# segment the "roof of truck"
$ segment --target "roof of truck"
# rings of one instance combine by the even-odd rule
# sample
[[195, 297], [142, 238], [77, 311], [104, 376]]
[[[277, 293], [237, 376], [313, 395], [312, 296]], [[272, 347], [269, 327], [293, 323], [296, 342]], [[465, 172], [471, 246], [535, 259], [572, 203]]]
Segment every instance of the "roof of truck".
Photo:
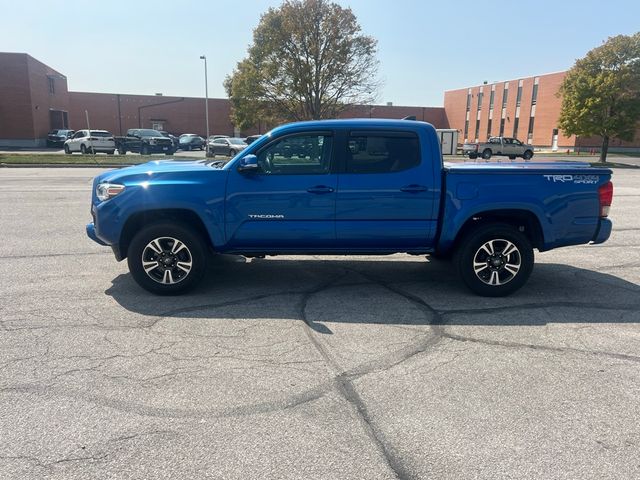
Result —
[[341, 119], [321, 120], [305, 121], [285, 124], [274, 129], [274, 131], [286, 128], [297, 127], [312, 128], [345, 127], [378, 127], [401, 128], [421, 126], [427, 126], [433, 128], [432, 125], [426, 122], [414, 120], [391, 119], [373, 118], [352, 118], [350, 119]]

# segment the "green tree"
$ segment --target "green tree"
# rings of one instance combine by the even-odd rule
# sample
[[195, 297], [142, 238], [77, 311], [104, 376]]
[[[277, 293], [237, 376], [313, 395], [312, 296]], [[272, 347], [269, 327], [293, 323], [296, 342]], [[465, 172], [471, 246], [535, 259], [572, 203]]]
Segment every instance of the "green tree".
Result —
[[558, 126], [568, 135], [597, 136], [602, 137], [601, 162], [605, 162], [610, 138], [615, 137], [629, 141], [633, 140], [640, 115], [640, 32], [630, 36], [621, 35], [609, 38], [604, 44], [588, 52], [584, 58], [578, 60], [565, 77], [559, 93], [562, 97], [562, 107]]
[[379, 86], [377, 79], [377, 40], [361, 34], [361, 28], [351, 10], [325, 0], [285, 0], [279, 8], [271, 8], [263, 15], [253, 34], [253, 41], [248, 50], [248, 56], [238, 63], [233, 73], [226, 78], [224, 85], [232, 104], [232, 117], [235, 124], [242, 129], [255, 125], [258, 120], [273, 123], [282, 121], [333, 118], [350, 105], [358, 103], [369, 103], [373, 101]]

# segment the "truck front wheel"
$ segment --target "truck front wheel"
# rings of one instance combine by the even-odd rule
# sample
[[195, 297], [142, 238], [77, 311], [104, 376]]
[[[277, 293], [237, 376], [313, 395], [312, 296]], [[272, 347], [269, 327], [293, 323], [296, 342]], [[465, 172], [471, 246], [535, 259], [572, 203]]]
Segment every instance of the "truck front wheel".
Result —
[[207, 251], [206, 245], [201, 235], [186, 225], [162, 222], [149, 225], [140, 230], [133, 238], [128, 249], [128, 263], [129, 269], [134, 279], [141, 287], [150, 292], [160, 295], [176, 295], [184, 293], [192, 289], [200, 282], [206, 271]]
[[534, 258], [533, 248], [527, 236], [509, 224], [495, 223], [480, 226], [466, 235], [455, 252], [454, 263], [461, 278], [467, 287], [478, 295], [490, 297], [499, 297], [509, 295], [523, 286], [533, 270]]

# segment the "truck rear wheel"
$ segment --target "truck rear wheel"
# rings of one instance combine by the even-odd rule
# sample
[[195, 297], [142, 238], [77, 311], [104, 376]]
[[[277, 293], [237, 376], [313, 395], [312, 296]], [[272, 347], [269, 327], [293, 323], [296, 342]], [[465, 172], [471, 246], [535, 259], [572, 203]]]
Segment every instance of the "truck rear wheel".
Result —
[[482, 158], [486, 160], [490, 159], [492, 155], [492, 153], [491, 149], [485, 149], [482, 153]]
[[509, 295], [523, 286], [528, 279], [533, 269], [534, 261], [533, 247], [528, 237], [509, 224], [495, 223], [480, 226], [466, 235], [455, 252], [454, 263], [460, 277], [467, 287], [478, 295], [490, 297], [499, 297]]
[[160, 295], [176, 295], [184, 293], [192, 289], [200, 282], [206, 271], [207, 253], [206, 245], [201, 235], [188, 226], [174, 223], [160, 222], [144, 227], [133, 238], [128, 249], [128, 263], [129, 269], [134, 279], [141, 287], [150, 292]]

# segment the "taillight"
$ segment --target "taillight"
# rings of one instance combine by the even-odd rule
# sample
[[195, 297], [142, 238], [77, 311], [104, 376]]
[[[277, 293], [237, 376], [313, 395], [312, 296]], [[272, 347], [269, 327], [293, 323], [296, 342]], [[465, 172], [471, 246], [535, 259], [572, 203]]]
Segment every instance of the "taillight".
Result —
[[600, 217], [607, 217], [609, 213], [610, 207], [612, 203], [613, 191], [613, 185], [611, 181], [610, 181], [598, 187], [598, 192], [600, 208]]

